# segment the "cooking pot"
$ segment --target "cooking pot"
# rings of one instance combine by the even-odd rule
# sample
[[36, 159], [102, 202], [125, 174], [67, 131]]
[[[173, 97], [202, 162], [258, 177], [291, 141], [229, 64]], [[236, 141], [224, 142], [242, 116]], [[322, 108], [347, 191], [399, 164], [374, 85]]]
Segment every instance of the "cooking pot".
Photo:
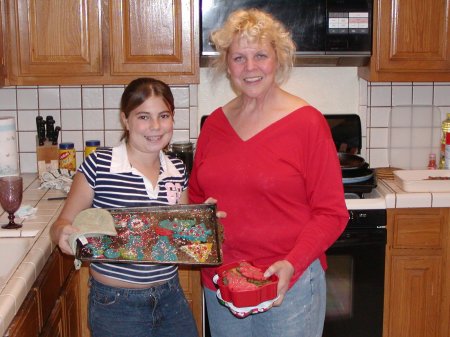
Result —
[[364, 166], [368, 166], [364, 159], [358, 155], [340, 152], [338, 152], [338, 154], [340, 165], [342, 170], [351, 170], [360, 169], [364, 167]]

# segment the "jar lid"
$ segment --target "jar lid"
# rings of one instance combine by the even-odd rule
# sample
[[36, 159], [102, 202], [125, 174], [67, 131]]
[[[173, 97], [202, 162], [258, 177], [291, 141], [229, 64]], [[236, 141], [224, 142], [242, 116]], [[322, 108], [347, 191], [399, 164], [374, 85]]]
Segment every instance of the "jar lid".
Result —
[[74, 143], [70, 143], [69, 142], [65, 143], [60, 143], [59, 145], [59, 149], [73, 149], [74, 147]]
[[86, 146], [99, 146], [100, 144], [100, 140], [87, 140], [85, 143]]

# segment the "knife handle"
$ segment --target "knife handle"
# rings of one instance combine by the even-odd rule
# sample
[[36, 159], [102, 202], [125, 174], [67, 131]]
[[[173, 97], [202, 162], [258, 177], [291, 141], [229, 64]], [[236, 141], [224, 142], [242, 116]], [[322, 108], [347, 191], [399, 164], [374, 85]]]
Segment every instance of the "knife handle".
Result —
[[58, 141], [59, 133], [61, 129], [61, 128], [62, 127], [56, 126], [54, 130], [52, 142], [52, 145], [57, 145]]

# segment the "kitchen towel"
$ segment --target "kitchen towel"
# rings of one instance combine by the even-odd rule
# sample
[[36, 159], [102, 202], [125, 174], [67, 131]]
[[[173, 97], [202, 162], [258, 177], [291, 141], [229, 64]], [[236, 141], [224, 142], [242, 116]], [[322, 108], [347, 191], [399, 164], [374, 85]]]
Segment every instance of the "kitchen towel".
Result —
[[0, 176], [19, 175], [18, 164], [17, 141], [16, 138], [16, 125], [14, 117], [1, 117], [0, 120]]

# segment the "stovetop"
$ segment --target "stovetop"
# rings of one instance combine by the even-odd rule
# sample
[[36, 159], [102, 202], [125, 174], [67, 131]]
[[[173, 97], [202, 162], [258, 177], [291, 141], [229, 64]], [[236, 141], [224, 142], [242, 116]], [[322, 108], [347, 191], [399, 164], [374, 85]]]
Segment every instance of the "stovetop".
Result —
[[381, 209], [386, 210], [386, 204], [384, 196], [380, 188], [376, 188], [372, 189], [370, 193], [356, 194], [350, 193], [352, 194], [346, 194], [345, 202], [348, 210], [354, 210], [377, 209]]

